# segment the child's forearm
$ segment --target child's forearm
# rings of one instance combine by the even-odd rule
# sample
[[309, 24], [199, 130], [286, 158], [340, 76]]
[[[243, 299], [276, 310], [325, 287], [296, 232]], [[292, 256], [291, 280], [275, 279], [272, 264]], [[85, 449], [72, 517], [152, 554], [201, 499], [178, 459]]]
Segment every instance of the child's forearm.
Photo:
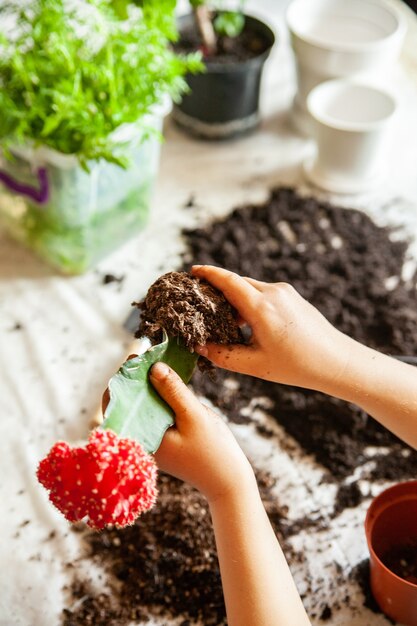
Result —
[[306, 626], [310, 624], [283, 554], [272, 528], [262, 503], [255, 480], [250, 484], [240, 486], [236, 492], [210, 503], [210, 507], [215, 534], [229, 626]]
[[360, 344], [346, 336], [342, 346], [346, 351], [347, 356], [343, 370], [335, 380], [330, 373], [328, 377], [324, 376], [319, 390], [329, 394], [359, 405], [382, 424], [410, 445], [417, 448], [417, 367], [403, 363]]

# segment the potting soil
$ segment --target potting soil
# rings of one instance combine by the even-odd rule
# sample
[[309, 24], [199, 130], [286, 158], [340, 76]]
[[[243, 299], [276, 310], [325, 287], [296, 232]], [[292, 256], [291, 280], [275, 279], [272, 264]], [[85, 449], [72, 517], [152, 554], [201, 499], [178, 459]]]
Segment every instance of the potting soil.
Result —
[[210, 342], [225, 344], [242, 342], [242, 336], [236, 320], [236, 313], [220, 291], [216, 289], [204, 280], [200, 280], [186, 272], [170, 272], [160, 277], [150, 288], [144, 300], [136, 305], [141, 311], [140, 322], [136, 337], [147, 336], [156, 341], [160, 340], [161, 329], [165, 329], [168, 336], [178, 338], [191, 350], [198, 344], [203, 344]]
[[[217, 40], [217, 47], [215, 53], [208, 55], [204, 55], [204, 61], [209, 62], [222, 63], [226, 64], [243, 62], [263, 54], [270, 46], [270, 42], [259, 35], [260, 34], [249, 27], [251, 26], [247, 24], [239, 36], [235, 37], [219, 36]], [[181, 29], [181, 39], [175, 46], [176, 50], [185, 54], [199, 50], [204, 51], [201, 38], [194, 24], [186, 29]]]
[[385, 553], [381, 555], [381, 559], [385, 566], [398, 576], [414, 584], [417, 584], [417, 539], [415, 539], [399, 545], [392, 548]]

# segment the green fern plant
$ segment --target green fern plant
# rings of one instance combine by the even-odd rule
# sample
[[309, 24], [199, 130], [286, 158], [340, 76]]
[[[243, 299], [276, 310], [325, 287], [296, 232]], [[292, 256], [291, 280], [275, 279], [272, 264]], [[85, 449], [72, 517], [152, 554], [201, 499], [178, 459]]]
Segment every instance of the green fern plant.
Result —
[[5, 153], [17, 144], [44, 145], [63, 153], [76, 155], [84, 166], [91, 160], [103, 159], [125, 166], [127, 161], [115, 149], [112, 132], [124, 123], [140, 123], [166, 93], [177, 101], [186, 89], [185, 73], [202, 70], [200, 55], [177, 56], [170, 45], [177, 37], [174, 18], [175, 0], [144, 0], [132, 2], [128, 0], [37, 0], [25, 4], [18, 0], [7, 0], [0, 5], [1, 32], [0, 37], [0, 143]]

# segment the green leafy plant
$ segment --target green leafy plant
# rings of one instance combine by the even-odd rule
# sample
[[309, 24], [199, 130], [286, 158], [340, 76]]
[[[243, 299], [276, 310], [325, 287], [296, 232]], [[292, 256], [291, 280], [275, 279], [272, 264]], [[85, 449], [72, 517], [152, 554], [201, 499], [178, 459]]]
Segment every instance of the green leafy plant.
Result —
[[0, 36], [0, 141], [5, 152], [17, 144], [45, 145], [62, 153], [77, 155], [82, 164], [101, 158], [124, 166], [127, 162], [112, 136], [113, 131], [123, 124], [141, 122], [146, 128], [146, 116], [166, 93], [176, 100], [186, 88], [184, 73], [199, 71], [202, 67], [199, 54], [182, 57], [175, 54], [169, 44], [177, 38], [174, 16], [175, 0], [145, 0], [133, 2], [121, 0], [38, 0], [28, 3], [11, 0], [0, 5], [2, 29]]

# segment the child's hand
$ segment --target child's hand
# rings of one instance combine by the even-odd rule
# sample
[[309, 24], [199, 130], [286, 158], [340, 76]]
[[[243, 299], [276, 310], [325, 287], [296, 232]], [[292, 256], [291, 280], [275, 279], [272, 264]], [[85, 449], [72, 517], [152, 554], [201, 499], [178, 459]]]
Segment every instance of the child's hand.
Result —
[[349, 338], [338, 331], [310, 304], [300, 296], [293, 287], [286, 283], [270, 284], [239, 276], [229, 271], [211, 266], [194, 266], [192, 271], [195, 276], [205, 279], [225, 294], [226, 299], [237, 309], [240, 317], [252, 328], [252, 340], [249, 346], [224, 346], [212, 344], [196, 347], [196, 351], [220, 367], [277, 382], [317, 389], [327, 388], [329, 380], [335, 381], [345, 370], [349, 358], [350, 342]]
[[157, 363], [151, 369], [150, 380], [158, 392], [174, 411], [176, 420], [176, 426], [168, 429], [155, 456], [158, 465], [162, 470], [191, 484], [204, 494], [210, 503], [239, 490], [255, 482], [253, 471], [247, 459], [230, 430], [221, 418], [214, 412], [199, 402], [175, 372], [164, 363]]

